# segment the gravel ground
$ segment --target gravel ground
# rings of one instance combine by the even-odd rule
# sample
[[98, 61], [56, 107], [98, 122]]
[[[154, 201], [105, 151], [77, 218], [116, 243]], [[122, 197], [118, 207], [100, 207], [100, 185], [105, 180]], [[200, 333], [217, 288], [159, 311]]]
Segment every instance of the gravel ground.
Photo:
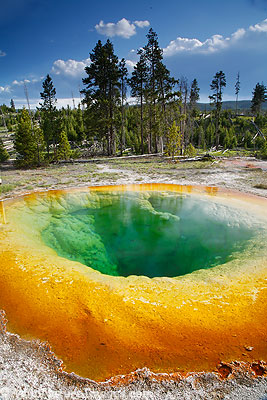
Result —
[[[145, 368], [128, 375], [114, 378], [107, 382], [100, 384], [62, 371], [60, 362], [53, 354], [48, 345], [36, 341], [28, 342], [11, 333], [5, 332], [4, 313], [0, 317], [0, 400], [20, 399], [24, 400], [47, 399], [51, 400], [76, 399], [127, 399], [206, 400], [220, 399], [247, 400], [267, 400], [267, 372], [266, 363], [256, 362], [252, 365], [235, 362], [218, 366], [218, 370], [210, 373], [192, 373], [182, 377], [178, 374], [154, 374]], [[29, 191], [92, 185], [159, 182], [182, 184], [200, 184], [238, 190], [267, 197], [267, 162], [250, 159], [237, 159], [226, 159], [204, 164], [190, 163], [189, 162], [174, 164], [169, 161], [156, 160], [129, 161], [115, 160], [115, 162], [103, 161], [99, 163], [77, 163], [51, 166], [44, 169], [26, 170], [16, 170], [7, 165], [0, 168], [0, 174], [3, 182], [0, 193], [1, 198], [17, 196]]]

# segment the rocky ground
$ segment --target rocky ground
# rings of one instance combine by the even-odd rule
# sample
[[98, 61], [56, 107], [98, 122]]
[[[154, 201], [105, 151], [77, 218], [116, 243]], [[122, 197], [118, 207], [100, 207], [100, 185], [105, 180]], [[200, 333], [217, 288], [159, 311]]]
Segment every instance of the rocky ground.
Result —
[[[218, 399], [267, 400], [267, 371], [265, 363], [257, 361], [252, 364], [239, 363], [221, 364], [216, 371], [208, 373], [189, 374], [185, 376], [174, 374], [168, 376], [164, 374], [157, 375], [144, 368], [126, 376], [114, 378], [107, 382], [100, 384], [64, 372], [47, 344], [43, 344], [21, 340], [18, 336], [5, 332], [4, 315], [0, 315], [0, 400], [23, 399], [49, 399], [53, 400], [62, 399], [158, 399], [213, 400]], [[1, 181], [0, 198], [17, 196], [30, 191], [82, 186], [113, 184], [160, 182], [181, 184], [217, 186], [267, 197], [267, 162], [256, 160], [252, 158], [216, 159], [212, 161], [185, 161], [174, 163], [171, 159], [155, 158], [102, 160], [90, 162], [53, 165], [46, 168], [27, 170], [17, 170], [8, 164], [1, 167], [0, 172]]]
[[0, 192], [0, 197], [11, 197], [35, 190], [43, 190], [82, 186], [113, 184], [140, 183], [156, 182], [173, 183], [184, 185], [192, 185], [196, 184], [228, 188], [256, 194], [265, 198], [267, 194], [267, 161], [260, 161], [253, 158], [218, 158], [211, 161], [190, 161], [182, 160], [177, 163], [163, 157], [142, 158], [125, 158], [92, 160], [88, 162], [77, 162], [51, 165], [45, 168], [22, 170], [17, 170], [9, 164], [3, 165], [0, 169], [0, 177], [2, 181]]

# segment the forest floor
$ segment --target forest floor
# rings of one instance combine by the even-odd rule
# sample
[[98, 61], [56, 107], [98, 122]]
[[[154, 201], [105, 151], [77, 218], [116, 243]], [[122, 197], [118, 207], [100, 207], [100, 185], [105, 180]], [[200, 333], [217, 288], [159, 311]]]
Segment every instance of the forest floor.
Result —
[[[184, 377], [177, 376], [167, 380], [166, 375], [157, 376], [145, 369], [117, 380], [118, 385], [112, 381], [100, 384], [80, 378], [72, 374], [67, 374], [58, 370], [58, 363], [46, 346], [36, 342], [29, 342], [22, 340], [16, 335], [6, 332], [0, 314], [0, 400], [26, 400], [47, 399], [51, 400], [102, 399], [187, 400], [267, 400], [267, 373], [266, 364], [248, 365], [234, 363], [226, 365], [211, 373], [190, 374]], [[128, 159], [104, 159], [53, 165], [43, 168], [19, 170], [7, 163], [0, 168], [0, 177], [2, 181], [0, 188], [0, 198], [15, 197], [33, 191], [85, 186], [137, 183], [172, 183], [184, 185], [196, 185], [215, 186], [267, 197], [267, 161], [260, 161], [253, 158], [218, 158], [212, 161], [186, 161], [174, 162], [163, 157], [149, 158], [143, 157]]]

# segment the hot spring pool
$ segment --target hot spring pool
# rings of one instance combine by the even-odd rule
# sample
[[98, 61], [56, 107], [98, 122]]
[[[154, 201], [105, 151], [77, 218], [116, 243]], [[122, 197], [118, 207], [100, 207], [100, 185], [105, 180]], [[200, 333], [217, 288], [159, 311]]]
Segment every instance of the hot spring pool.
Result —
[[266, 199], [210, 188], [158, 184], [83, 188], [64, 191], [51, 191], [31, 194], [1, 203], [2, 223], [0, 227], [0, 307], [6, 311], [9, 330], [27, 339], [37, 338], [48, 342], [57, 356], [62, 359], [67, 370], [98, 381], [146, 366], [156, 372], [212, 370], [221, 361], [266, 359], [267, 314], [266, 309], [267, 212]]
[[64, 213], [60, 210], [52, 211], [50, 221], [47, 227], [41, 232], [44, 243], [55, 250], [57, 254], [70, 260], [77, 261], [105, 274], [117, 276], [142, 275], [150, 277], [173, 277], [183, 275], [204, 268], [209, 268], [225, 263], [235, 257], [237, 253], [243, 251], [249, 243], [264, 227], [258, 221], [245, 214], [240, 217], [240, 213], [225, 205], [212, 203], [207, 199], [195, 198], [187, 194], [175, 194], [171, 192], [159, 193], [125, 192], [111, 193], [107, 191], [97, 195], [97, 203], [94, 199], [82, 208], [74, 211]]

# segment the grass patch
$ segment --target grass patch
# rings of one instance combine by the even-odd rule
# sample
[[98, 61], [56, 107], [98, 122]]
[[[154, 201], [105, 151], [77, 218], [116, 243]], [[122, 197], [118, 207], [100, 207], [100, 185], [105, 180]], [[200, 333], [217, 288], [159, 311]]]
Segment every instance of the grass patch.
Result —
[[11, 184], [4, 184], [0, 185], [0, 194], [3, 194], [13, 190], [16, 186], [17, 185]]
[[211, 161], [202, 161], [182, 162], [176, 161], [178, 162], [173, 162], [170, 160], [165, 160], [151, 161], [145, 160], [139, 161], [133, 160], [129, 161], [121, 160], [115, 160], [107, 164], [110, 168], [120, 168], [128, 170], [132, 170], [137, 173], [150, 175], [153, 174], [159, 174], [161, 173], [166, 174], [178, 172], [179, 170], [208, 169], [211, 165], [217, 167], [219, 164], [215, 164]]
[[117, 173], [108, 172], [105, 172], [101, 173], [93, 173], [92, 176], [93, 179], [98, 181], [103, 180], [108, 180], [115, 181], [122, 177], [121, 176], [121, 175]]
[[221, 156], [226, 158], [237, 157], [245, 157], [252, 156], [253, 154], [253, 149], [240, 149], [236, 150], [232, 149], [230, 149], [226, 151], [224, 150], [209, 152], [210, 155], [217, 157], [221, 157]]

